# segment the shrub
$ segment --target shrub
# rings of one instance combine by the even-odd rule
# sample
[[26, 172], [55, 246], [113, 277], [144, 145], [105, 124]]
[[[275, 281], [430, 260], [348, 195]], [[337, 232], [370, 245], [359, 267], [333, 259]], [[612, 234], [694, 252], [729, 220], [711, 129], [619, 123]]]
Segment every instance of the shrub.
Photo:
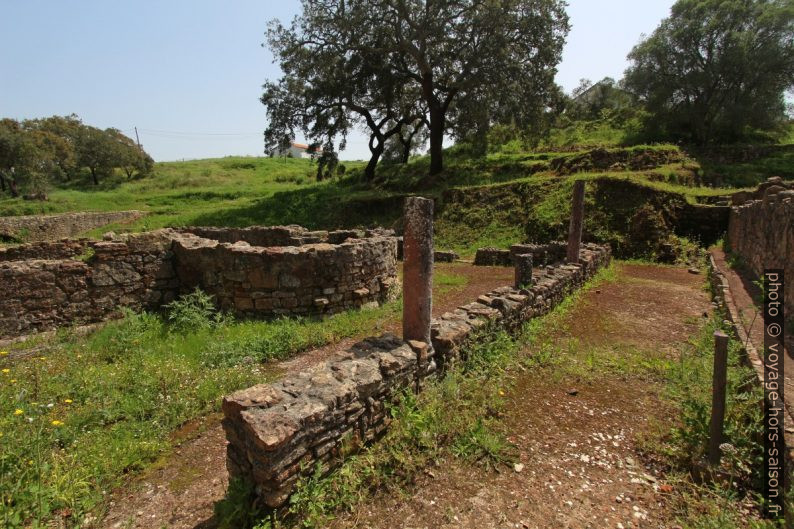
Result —
[[208, 328], [218, 323], [220, 316], [216, 309], [213, 301], [213, 297], [207, 294], [197, 287], [192, 293], [181, 296], [180, 298], [166, 305], [167, 317], [168, 322], [178, 331], [188, 331]]

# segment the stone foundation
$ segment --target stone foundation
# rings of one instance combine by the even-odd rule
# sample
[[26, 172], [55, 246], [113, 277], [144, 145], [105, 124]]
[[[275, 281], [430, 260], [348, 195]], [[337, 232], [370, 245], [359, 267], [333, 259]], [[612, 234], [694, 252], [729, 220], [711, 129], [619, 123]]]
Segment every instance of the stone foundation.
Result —
[[227, 449], [227, 466], [231, 477], [252, 481], [262, 502], [271, 508], [284, 507], [299, 477], [314, 473], [318, 464], [325, 473], [340, 464], [346, 453], [376, 439], [387, 430], [390, 420], [386, 405], [404, 388], [420, 389], [422, 380], [460, 360], [462, 347], [476, 336], [477, 329], [491, 325], [499, 325], [513, 331], [527, 319], [545, 314], [609, 262], [611, 255], [608, 247], [584, 244], [581, 250], [581, 264], [549, 266], [530, 288], [521, 290], [506, 286], [481, 296], [478, 300], [441, 316], [432, 322], [431, 347], [422, 342], [413, 341], [406, 343], [392, 335], [367, 339], [351, 347], [340, 359], [324, 363], [273, 384], [263, 384], [231, 394], [223, 400], [223, 426], [229, 442]]
[[197, 287], [212, 295], [221, 309], [245, 316], [265, 316], [323, 314], [330, 314], [372, 303], [380, 303], [398, 294], [396, 272], [396, 242], [393, 237], [375, 237], [364, 239], [352, 239], [347, 236], [342, 244], [314, 243], [298, 246], [252, 246], [246, 242], [225, 243], [193, 236], [175, 240], [173, 248], [178, 276], [182, 292]]
[[[794, 320], [794, 189], [786, 189], [794, 186], [783, 182], [779, 179], [772, 179], [761, 186], [758, 191], [749, 196], [750, 200], [732, 208], [730, 218], [728, 233], [728, 244], [732, 253], [741, 257], [746, 266], [758, 277], [762, 276], [764, 269], [783, 268], [785, 275], [785, 313], [788, 321]], [[761, 199], [751, 199], [760, 195]]]
[[126, 223], [131, 222], [146, 214], [141, 211], [122, 211], [120, 212], [88, 212], [70, 213], [55, 215], [41, 215], [0, 217], [0, 240], [5, 239], [30, 242], [52, 241], [77, 235], [86, 231], [115, 223]]
[[509, 250], [490, 247], [482, 248], [478, 249], [475, 255], [474, 266], [514, 266], [515, 256], [522, 254], [531, 254], [535, 265], [539, 266], [557, 262], [565, 258], [567, 250], [567, 243], [560, 241], [555, 241], [545, 244], [516, 244], [511, 246]]
[[30, 245], [6, 250], [0, 254], [0, 329], [0, 338], [23, 335], [67, 325], [91, 323], [118, 316], [121, 308], [126, 307], [137, 310], [156, 307], [163, 303], [173, 300], [179, 289], [170, 250], [175, 233], [169, 229], [145, 234], [125, 237], [115, 241], [90, 242], [86, 241], [64, 241], [56, 243]]
[[[398, 285], [396, 269], [396, 241], [392, 232], [381, 230], [362, 232], [310, 232], [297, 226], [237, 229], [207, 228], [166, 229], [147, 233], [117, 237], [104, 241], [75, 240], [29, 244], [0, 250], [0, 339], [49, 330], [65, 325], [92, 323], [119, 316], [121, 309], [154, 310], [198, 286], [213, 296], [219, 308], [244, 316], [268, 317], [282, 315], [326, 314], [384, 301], [392, 296]], [[291, 243], [287, 246], [253, 246], [246, 240], [262, 243]], [[202, 237], [197, 234], [233, 242], [223, 242]], [[329, 240], [346, 241], [332, 245]]]

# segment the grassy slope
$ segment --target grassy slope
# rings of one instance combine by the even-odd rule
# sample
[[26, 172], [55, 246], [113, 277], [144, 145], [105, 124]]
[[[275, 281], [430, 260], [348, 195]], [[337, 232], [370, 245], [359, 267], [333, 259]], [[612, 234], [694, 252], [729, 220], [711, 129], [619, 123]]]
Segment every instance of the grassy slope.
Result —
[[[318, 203], [333, 202], [342, 191], [333, 183], [316, 183], [313, 178], [315, 167], [309, 160], [228, 157], [195, 161], [158, 163], [152, 176], [140, 179], [129, 180], [118, 175], [95, 186], [85, 181], [72, 182], [52, 188], [47, 202], [29, 201], [0, 197], [0, 216], [57, 213], [72, 211], [109, 211], [135, 209], [148, 211], [149, 215], [127, 228], [134, 230], [145, 230], [168, 226], [207, 224], [227, 225], [274, 224], [285, 222], [301, 222], [308, 225], [320, 225], [324, 219], [314, 214]], [[349, 198], [368, 193], [354, 192], [347, 194]], [[346, 166], [354, 168], [357, 164], [349, 162]]]
[[[381, 167], [374, 186], [355, 183], [360, 176], [360, 163], [347, 163], [350, 177], [318, 184], [313, 177], [315, 167], [308, 160], [232, 157], [182, 162], [157, 163], [153, 176], [129, 181], [118, 175], [94, 187], [86, 179], [52, 188], [47, 203], [0, 197], [0, 216], [78, 211], [100, 211], [140, 209], [150, 213], [129, 226], [109, 226], [88, 233], [95, 236], [107, 230], [145, 230], [168, 226], [195, 225], [217, 225], [234, 226], [295, 223], [312, 228], [327, 228], [382, 225], [391, 226], [399, 219], [402, 195], [414, 193], [440, 197], [446, 190], [464, 188], [471, 190], [485, 186], [519, 185], [547, 192], [567, 189], [570, 177], [559, 177], [548, 167], [555, 159], [578, 156], [582, 148], [547, 145], [548, 152], [529, 152], [512, 143], [482, 158], [472, 159], [455, 147], [448, 150], [443, 174], [431, 180], [427, 180], [428, 157], [418, 157], [406, 166]], [[757, 181], [773, 174], [794, 176], [793, 151], [780, 153], [754, 162], [730, 165], [721, 164], [702, 165], [692, 158], [642, 171], [601, 170], [574, 176], [589, 179], [601, 178], [622, 179], [660, 191], [679, 194], [691, 203], [732, 192], [736, 187], [717, 188], [695, 185], [700, 181], [708, 181], [708, 171], [718, 171], [728, 181]], [[468, 234], [461, 241], [456, 234], [456, 227], [440, 220], [439, 243], [470, 251], [475, 244], [503, 244], [520, 236], [524, 226], [500, 223], [481, 225], [476, 234]], [[600, 145], [615, 149], [616, 138], [599, 130], [585, 138], [585, 146]], [[625, 149], [631, 151], [678, 150], [673, 145], [638, 145]], [[532, 209], [535, 204], [521, 204]]]

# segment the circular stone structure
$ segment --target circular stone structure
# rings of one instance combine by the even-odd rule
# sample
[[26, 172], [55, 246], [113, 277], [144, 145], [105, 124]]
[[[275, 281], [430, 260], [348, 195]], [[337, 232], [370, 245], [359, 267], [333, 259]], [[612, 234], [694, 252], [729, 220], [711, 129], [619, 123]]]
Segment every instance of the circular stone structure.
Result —
[[343, 231], [310, 231], [298, 226], [227, 228], [183, 228], [173, 247], [175, 268], [183, 293], [197, 287], [212, 295], [220, 309], [248, 316], [312, 315], [329, 314], [382, 302], [392, 298], [399, 292], [399, 281], [397, 277], [397, 239], [391, 230]]

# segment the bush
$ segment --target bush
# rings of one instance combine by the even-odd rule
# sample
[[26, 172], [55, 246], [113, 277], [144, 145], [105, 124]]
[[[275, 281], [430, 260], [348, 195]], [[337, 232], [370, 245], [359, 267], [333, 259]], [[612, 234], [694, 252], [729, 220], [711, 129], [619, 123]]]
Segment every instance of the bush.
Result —
[[191, 293], [182, 296], [178, 299], [166, 305], [167, 317], [168, 322], [178, 331], [192, 331], [212, 327], [220, 321], [220, 315], [217, 311], [213, 301], [213, 297], [197, 288]]

